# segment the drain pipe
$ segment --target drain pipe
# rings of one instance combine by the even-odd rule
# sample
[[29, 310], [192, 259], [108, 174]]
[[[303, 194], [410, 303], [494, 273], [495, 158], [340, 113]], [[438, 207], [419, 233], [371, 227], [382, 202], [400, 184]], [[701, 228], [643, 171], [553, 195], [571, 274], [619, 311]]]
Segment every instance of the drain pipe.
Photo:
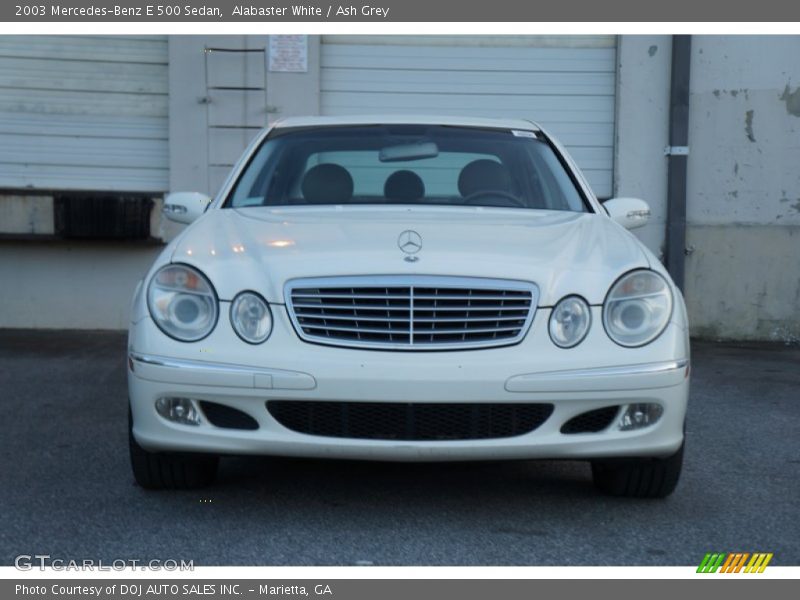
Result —
[[666, 266], [675, 284], [683, 291], [684, 283], [686, 236], [686, 196], [687, 180], [689, 112], [691, 44], [691, 35], [673, 35], [672, 43], [669, 137], [669, 145], [666, 149], [668, 160], [668, 170], [666, 252]]

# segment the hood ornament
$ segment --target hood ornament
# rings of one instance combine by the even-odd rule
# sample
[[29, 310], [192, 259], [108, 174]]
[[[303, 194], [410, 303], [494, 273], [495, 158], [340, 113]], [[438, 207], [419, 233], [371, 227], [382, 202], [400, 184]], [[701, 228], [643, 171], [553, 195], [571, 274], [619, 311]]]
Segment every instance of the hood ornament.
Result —
[[407, 262], [415, 262], [419, 260], [419, 257], [415, 255], [422, 249], [422, 239], [419, 233], [413, 230], [406, 230], [401, 232], [398, 238], [397, 244], [401, 251], [405, 253], [406, 255], [404, 259]]

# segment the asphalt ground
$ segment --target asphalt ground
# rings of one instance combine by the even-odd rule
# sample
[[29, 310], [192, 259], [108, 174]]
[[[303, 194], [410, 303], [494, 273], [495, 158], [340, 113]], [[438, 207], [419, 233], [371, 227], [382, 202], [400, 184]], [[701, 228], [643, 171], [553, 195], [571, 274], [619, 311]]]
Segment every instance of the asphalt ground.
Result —
[[437, 464], [390, 464], [266, 458], [223, 459], [217, 484], [204, 492], [147, 492], [134, 484], [128, 461], [124, 333], [0, 330], [0, 564], [10, 565], [19, 554], [45, 554], [65, 560], [192, 560], [198, 565], [697, 565], [706, 552], [774, 552], [773, 565], [800, 565], [800, 350], [797, 346], [693, 343], [693, 369], [684, 472], [676, 492], [666, 500], [609, 499], [593, 490], [588, 463], [558, 461]]

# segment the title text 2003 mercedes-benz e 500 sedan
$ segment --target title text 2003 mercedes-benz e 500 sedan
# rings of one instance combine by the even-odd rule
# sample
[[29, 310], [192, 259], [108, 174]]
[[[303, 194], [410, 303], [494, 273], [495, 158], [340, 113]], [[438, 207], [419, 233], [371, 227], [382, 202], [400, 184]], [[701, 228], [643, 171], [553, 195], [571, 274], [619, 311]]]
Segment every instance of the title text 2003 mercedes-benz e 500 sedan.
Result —
[[661, 498], [674, 490], [681, 470], [689, 369], [687, 320], [682, 296], [656, 258], [626, 230], [646, 222], [649, 208], [642, 200], [617, 198], [600, 205], [571, 158], [553, 137], [528, 121], [405, 117], [373, 118], [289, 118], [262, 132], [249, 147], [214, 200], [197, 193], [174, 193], [165, 199], [166, 216], [191, 225], [166, 247], [134, 293], [129, 338], [130, 449], [134, 478], [145, 488], [194, 487], [212, 482], [220, 454], [250, 454], [377, 460], [430, 461], [497, 459], [589, 459], [596, 486], [609, 494]]

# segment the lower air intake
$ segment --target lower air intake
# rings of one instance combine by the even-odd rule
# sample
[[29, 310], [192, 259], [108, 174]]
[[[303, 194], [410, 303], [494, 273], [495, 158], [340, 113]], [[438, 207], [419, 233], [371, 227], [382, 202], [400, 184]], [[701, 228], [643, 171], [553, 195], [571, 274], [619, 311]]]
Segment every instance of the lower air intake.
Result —
[[619, 406], [611, 406], [582, 413], [574, 417], [565, 423], [561, 428], [561, 433], [566, 434], [589, 433], [599, 432], [610, 426], [619, 411]]
[[342, 438], [385, 440], [424, 441], [469, 440], [514, 437], [532, 432], [546, 421], [553, 411], [552, 404], [528, 404], [414, 403], [338, 402], [315, 401], [267, 401], [267, 408], [272, 417], [285, 427], [296, 432], [313, 435]]
[[228, 429], [255, 430], [259, 427], [257, 421], [245, 412], [217, 403], [206, 401], [200, 401], [201, 408], [206, 417], [211, 424], [217, 427]]

